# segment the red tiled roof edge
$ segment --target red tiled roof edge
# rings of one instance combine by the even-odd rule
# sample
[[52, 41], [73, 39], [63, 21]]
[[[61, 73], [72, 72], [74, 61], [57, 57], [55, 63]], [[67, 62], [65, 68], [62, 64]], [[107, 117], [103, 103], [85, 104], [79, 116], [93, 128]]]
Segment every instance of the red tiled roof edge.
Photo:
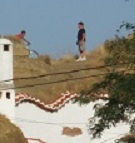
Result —
[[78, 97], [79, 97], [79, 95], [75, 93], [70, 93], [68, 90], [67, 93], [62, 93], [61, 96], [52, 103], [46, 104], [42, 102], [38, 99], [34, 98], [29, 95], [25, 93], [16, 93], [15, 100], [16, 106], [24, 102], [27, 102], [35, 104], [36, 106], [47, 111], [52, 112], [56, 111], [63, 107], [66, 103]]

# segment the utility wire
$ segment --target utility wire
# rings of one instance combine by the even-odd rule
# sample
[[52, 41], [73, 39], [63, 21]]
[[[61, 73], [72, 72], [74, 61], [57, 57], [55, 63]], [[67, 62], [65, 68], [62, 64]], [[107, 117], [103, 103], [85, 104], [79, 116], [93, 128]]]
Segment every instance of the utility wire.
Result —
[[[100, 73], [102, 74], [97, 74], [86, 76], [74, 78], [61, 79], [61, 80], [54, 81], [41, 83], [37, 83], [26, 85], [15, 87], [13, 87], [1, 88], [1, 90], [15, 89], [28, 88], [32, 88], [32, 87], [45, 85], [52, 84], [60, 83], [70, 81], [83, 79], [87, 78], [91, 78], [95, 77], [102, 76], [106, 75], [106, 73]], [[116, 72], [119, 73], [123, 72], [126, 70], [121, 70], [120, 72]]]
[[[54, 126], [58, 126], [63, 128], [68, 125], [75, 125], [73, 126], [78, 125], [87, 125], [89, 124], [84, 122], [83, 124], [83, 122], [81, 123], [72, 123], [74, 122], [70, 123], [72, 122], [68, 123], [69, 122], [65, 123], [61, 123], [63, 122], [57, 123], [46, 122], [42, 121], [33, 120], [18, 118], [15, 119], [19, 121], [17, 122], [27, 123], [32, 124], [30, 123], [35, 124], [44, 124]], [[114, 139], [117, 140], [117, 138], [121, 136], [125, 136], [127, 134], [125, 133], [121, 134], [119, 133], [118, 133], [114, 132], [116, 133], [112, 132], [103, 132], [106, 134], [112, 135], [113, 134], [117, 136], [113, 137], [112, 137], [108, 139], [106, 139], [100, 143], [108, 143], [109, 141]], [[79, 127], [80, 129], [85, 130], [87, 129], [83, 127]], [[94, 138], [93, 139], [94, 141]]]
[[[37, 83], [26, 85], [15, 87], [11, 87], [7, 88], [9, 87], [5, 88], [0, 89], [2, 90], [15, 89], [27, 88], [31, 88], [37, 86], [45, 85], [52, 84], [60, 83], [70, 81], [83, 79], [87, 78], [91, 78], [95, 77], [102, 76], [106, 75], [106, 73], [101, 73], [103, 74], [97, 74], [86, 76], [74, 78], [63, 79], [55, 81], [41, 83]], [[124, 70], [120, 72], [126, 71]]]
[[51, 122], [53, 123], [49, 122], [47, 122], [34, 120], [20, 119], [16, 118], [15, 120], [18, 120], [18, 122], [22, 122], [29, 123], [41, 124], [54, 125], [63, 125], [67, 124], [70, 125], [68, 124], [72, 125], [76, 124], [81, 125], [85, 125], [88, 123], [72, 123], [74, 122], [67, 123], [63, 123], [65, 122], [61, 123], [63, 122], [55, 123]]
[[92, 67], [86, 68], [82, 68], [68, 71], [64, 72], [59, 72], [53, 73], [43, 74], [36, 76], [26, 77], [14, 78], [0, 81], [0, 83], [6, 82], [14, 80], [23, 80], [26, 79], [24, 80], [29, 79], [33, 79], [40, 78], [48, 76], [58, 75], [62, 74], [75, 73], [80, 71], [87, 70], [102, 69], [108, 67], [116, 66], [125, 65], [127, 64], [120, 64], [118, 65], [104, 65]]
[[[64, 122], [52, 123], [54, 122], [50, 123], [52, 122], [47, 122], [38, 120], [34, 120], [22, 118], [15, 118], [15, 120], [17, 120], [21, 122], [32, 123], [43, 124], [56, 125], [70, 124], [73, 125], [71, 124], [76, 124], [85, 125], [90, 123], [88, 122], [77, 122], [79, 123], [75, 122]], [[125, 124], [124, 122], [123, 124], [119, 124], [122, 126], [126, 125]], [[119, 134], [117, 133], [109, 133], [112, 134]], [[104, 133], [108, 133], [110, 132], [106, 132]]]

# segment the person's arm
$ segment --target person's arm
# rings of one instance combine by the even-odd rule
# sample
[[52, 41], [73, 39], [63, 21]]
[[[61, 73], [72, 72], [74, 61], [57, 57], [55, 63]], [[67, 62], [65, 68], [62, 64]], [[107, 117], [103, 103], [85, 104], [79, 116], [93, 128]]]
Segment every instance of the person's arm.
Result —
[[82, 32], [82, 37], [79, 41], [79, 45], [83, 45], [85, 40], [86, 34], [85, 36], [85, 31], [83, 34]]
[[23, 39], [29, 46], [30, 44], [30, 42], [24, 38]]
[[84, 32], [82, 35], [82, 41], [85, 41], [85, 38], [86, 36]]

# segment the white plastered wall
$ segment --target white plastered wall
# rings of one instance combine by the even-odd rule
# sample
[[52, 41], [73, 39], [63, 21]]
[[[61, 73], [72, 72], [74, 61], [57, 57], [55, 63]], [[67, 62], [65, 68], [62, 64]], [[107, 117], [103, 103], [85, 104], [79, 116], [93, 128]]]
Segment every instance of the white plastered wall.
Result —
[[[0, 64], [1, 62], [0, 69], [0, 81], [6, 80], [8, 79], [12, 79], [13, 77], [13, 46], [11, 42], [9, 40], [5, 39], [0, 39]], [[9, 51], [4, 51], [4, 45], [9, 45]], [[11, 83], [14, 81], [9, 81], [9, 83]]]
[[[15, 116], [14, 118], [15, 114], [15, 93], [13, 89], [9, 90], [6, 90], [1, 92], [0, 101], [0, 114], [6, 115], [5, 116], [9, 119], [10, 119], [11, 122], [15, 122], [14, 121]], [[7, 98], [6, 94], [9, 93], [10, 93], [9, 97]]]
[[[13, 45], [11, 41], [7, 39], [0, 39], [0, 70], [0, 114], [2, 114], [6, 116], [8, 118], [13, 122], [14, 118], [15, 102], [15, 93], [14, 89], [11, 89], [14, 87], [13, 82], [13, 80], [9, 80], [9, 79], [13, 79]], [[7, 93], [9, 94], [7, 97]], [[7, 80], [9, 81], [4, 81]]]

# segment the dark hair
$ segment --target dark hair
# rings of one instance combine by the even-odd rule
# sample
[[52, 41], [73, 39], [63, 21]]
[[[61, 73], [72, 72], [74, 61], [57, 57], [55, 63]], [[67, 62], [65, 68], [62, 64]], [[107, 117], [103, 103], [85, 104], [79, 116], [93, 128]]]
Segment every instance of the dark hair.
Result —
[[27, 32], [24, 30], [22, 30], [21, 33], [24, 34]]
[[77, 23], [80, 25], [83, 25], [84, 27], [84, 23], [82, 22]]

